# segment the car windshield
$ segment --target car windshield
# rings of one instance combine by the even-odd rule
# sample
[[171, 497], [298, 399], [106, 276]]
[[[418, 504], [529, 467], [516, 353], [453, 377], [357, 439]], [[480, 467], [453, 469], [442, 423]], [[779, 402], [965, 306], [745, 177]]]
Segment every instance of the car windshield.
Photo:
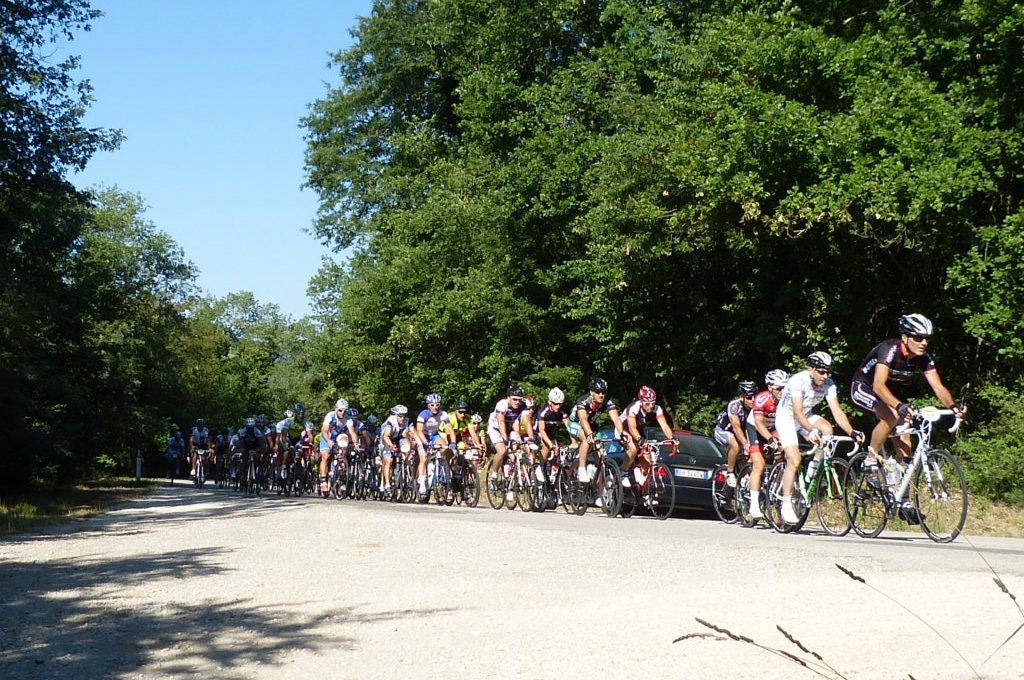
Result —
[[685, 435], [677, 434], [673, 436], [679, 443], [679, 453], [696, 457], [716, 459], [724, 459], [725, 457], [721, 449], [713, 439], [701, 435], [687, 434]]

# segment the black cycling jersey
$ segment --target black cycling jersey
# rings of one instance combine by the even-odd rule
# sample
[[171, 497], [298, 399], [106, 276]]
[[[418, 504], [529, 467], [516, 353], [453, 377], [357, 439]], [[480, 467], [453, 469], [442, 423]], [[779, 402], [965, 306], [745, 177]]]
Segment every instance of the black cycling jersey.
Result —
[[869, 353], [860, 366], [854, 373], [853, 381], [872, 385], [874, 380], [875, 367], [880, 364], [889, 366], [889, 376], [886, 384], [895, 383], [903, 385], [909, 382], [916, 369], [926, 373], [937, 369], [934, 358], [929, 352], [919, 357], [907, 357], [903, 352], [901, 338], [887, 340], [880, 343]]
[[538, 412], [536, 420], [538, 427], [540, 422], [544, 422], [546, 431], [559, 426], [568, 418], [568, 414], [560, 408], [557, 412], [546, 405]]
[[587, 392], [579, 398], [573, 407], [569, 417], [572, 422], [578, 422], [578, 411], [582, 409], [586, 411], [590, 422], [593, 423], [595, 418], [601, 413], [612, 410], [618, 410], [618, 406], [611, 397], [606, 395], [605, 400], [599, 404], [595, 402], [591, 394]]

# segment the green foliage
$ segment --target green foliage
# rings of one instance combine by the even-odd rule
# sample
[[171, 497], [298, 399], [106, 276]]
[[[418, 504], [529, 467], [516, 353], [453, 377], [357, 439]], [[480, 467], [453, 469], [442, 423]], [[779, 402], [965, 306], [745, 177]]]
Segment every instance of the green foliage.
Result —
[[1002, 500], [1018, 505], [1024, 505], [1024, 456], [1020, 455], [1024, 448], [1024, 399], [1019, 392], [998, 388], [990, 388], [980, 396], [995, 411], [991, 419], [961, 441], [957, 446], [972, 493], [992, 499]]

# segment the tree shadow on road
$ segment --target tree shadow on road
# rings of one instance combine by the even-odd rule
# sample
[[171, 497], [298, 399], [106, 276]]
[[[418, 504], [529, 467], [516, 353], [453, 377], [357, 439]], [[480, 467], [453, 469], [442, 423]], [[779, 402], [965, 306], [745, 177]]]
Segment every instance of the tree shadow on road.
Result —
[[0, 619], [0, 677], [63, 678], [208, 674], [214, 677], [241, 677], [252, 674], [252, 668], [286, 664], [293, 651], [356, 650], [359, 644], [353, 630], [339, 633], [338, 626], [355, 628], [354, 624], [430, 616], [450, 611], [437, 609], [410, 609], [391, 611], [358, 611], [353, 607], [270, 605], [254, 606], [245, 592], [234, 598], [207, 598], [197, 603], [177, 602], [167, 591], [180, 592], [180, 579], [195, 583], [197, 588], [210, 587], [212, 577], [229, 578], [233, 573], [218, 564], [224, 550], [208, 549], [149, 554], [113, 559], [93, 555], [52, 562], [0, 562], [0, 599], [3, 615]]

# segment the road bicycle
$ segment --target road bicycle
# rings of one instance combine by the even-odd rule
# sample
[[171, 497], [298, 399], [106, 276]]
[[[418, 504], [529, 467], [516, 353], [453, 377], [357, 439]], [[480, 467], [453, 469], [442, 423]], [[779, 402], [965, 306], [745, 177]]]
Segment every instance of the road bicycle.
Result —
[[[616, 517], [621, 510], [622, 498], [621, 472], [618, 464], [607, 456], [605, 448], [606, 439], [595, 439], [588, 453], [587, 468], [589, 475], [588, 481], [580, 482], [578, 474], [573, 474], [570, 483], [570, 501], [575, 514], [584, 515], [590, 506], [595, 505], [608, 517]], [[589, 462], [592, 456], [595, 462]]]
[[920, 524], [927, 535], [935, 542], [946, 543], [953, 541], [962, 531], [967, 519], [969, 496], [965, 476], [957, 459], [948, 451], [931, 447], [933, 427], [942, 417], [953, 416], [954, 422], [947, 432], [956, 433], [963, 420], [951, 409], [926, 407], [919, 410], [910, 422], [896, 427], [889, 439], [906, 436], [916, 439], [913, 458], [906, 468], [894, 458], [883, 459], [880, 455], [875, 465], [868, 464], [868, 452], [862, 452], [851, 460], [845, 488], [845, 506], [854, 530], [860, 536], [873, 538], [879, 535], [893, 517], [900, 516], [909, 524]]
[[459, 442], [451, 465], [452, 475], [452, 491], [456, 503], [460, 504], [464, 503], [469, 507], [477, 507], [480, 496], [480, 490], [479, 475], [476, 462], [482, 459], [482, 453], [478, 447], [468, 445], [464, 442]]
[[532, 453], [537, 450], [536, 444], [514, 440], [509, 442], [504, 458], [497, 471], [497, 477], [488, 479], [487, 492], [488, 501], [491, 507], [496, 510], [504, 507], [510, 510], [520, 507], [524, 511], [531, 511], [533, 507], [527, 450]]
[[659, 461], [662, 450], [667, 449], [674, 455], [678, 452], [679, 442], [673, 439], [661, 441], [643, 441], [640, 445], [636, 460], [629, 474], [632, 478], [630, 486], [623, 489], [621, 511], [624, 517], [631, 517], [638, 509], [642, 508], [658, 519], [666, 519], [674, 510], [675, 488], [669, 466]]
[[788, 462], [782, 460], [775, 463], [768, 474], [767, 487], [767, 503], [764, 509], [766, 518], [771, 526], [780, 533], [790, 533], [798, 531], [804, 526], [810, 514], [811, 506], [815, 507], [820, 525], [829, 535], [842, 536], [850, 531], [850, 522], [846, 512], [844, 488], [849, 462], [835, 455], [838, 444], [851, 443], [853, 447], [850, 454], [855, 455], [860, 447], [850, 436], [822, 435], [819, 440], [806, 450], [801, 451], [802, 461], [794, 485], [791, 502], [798, 519], [797, 523], [788, 523], [782, 520], [783, 476]]
[[437, 504], [449, 506], [453, 504], [455, 499], [452, 490], [452, 473], [445, 454], [447, 449], [439, 440], [431, 448], [427, 461], [427, 493], [425, 498], [421, 497], [421, 502], [428, 502], [430, 497], [433, 496]]
[[206, 480], [206, 474], [208, 466], [208, 462], [212, 451], [208, 449], [196, 449], [196, 462], [194, 474], [192, 480], [195, 488], [202, 488]]

